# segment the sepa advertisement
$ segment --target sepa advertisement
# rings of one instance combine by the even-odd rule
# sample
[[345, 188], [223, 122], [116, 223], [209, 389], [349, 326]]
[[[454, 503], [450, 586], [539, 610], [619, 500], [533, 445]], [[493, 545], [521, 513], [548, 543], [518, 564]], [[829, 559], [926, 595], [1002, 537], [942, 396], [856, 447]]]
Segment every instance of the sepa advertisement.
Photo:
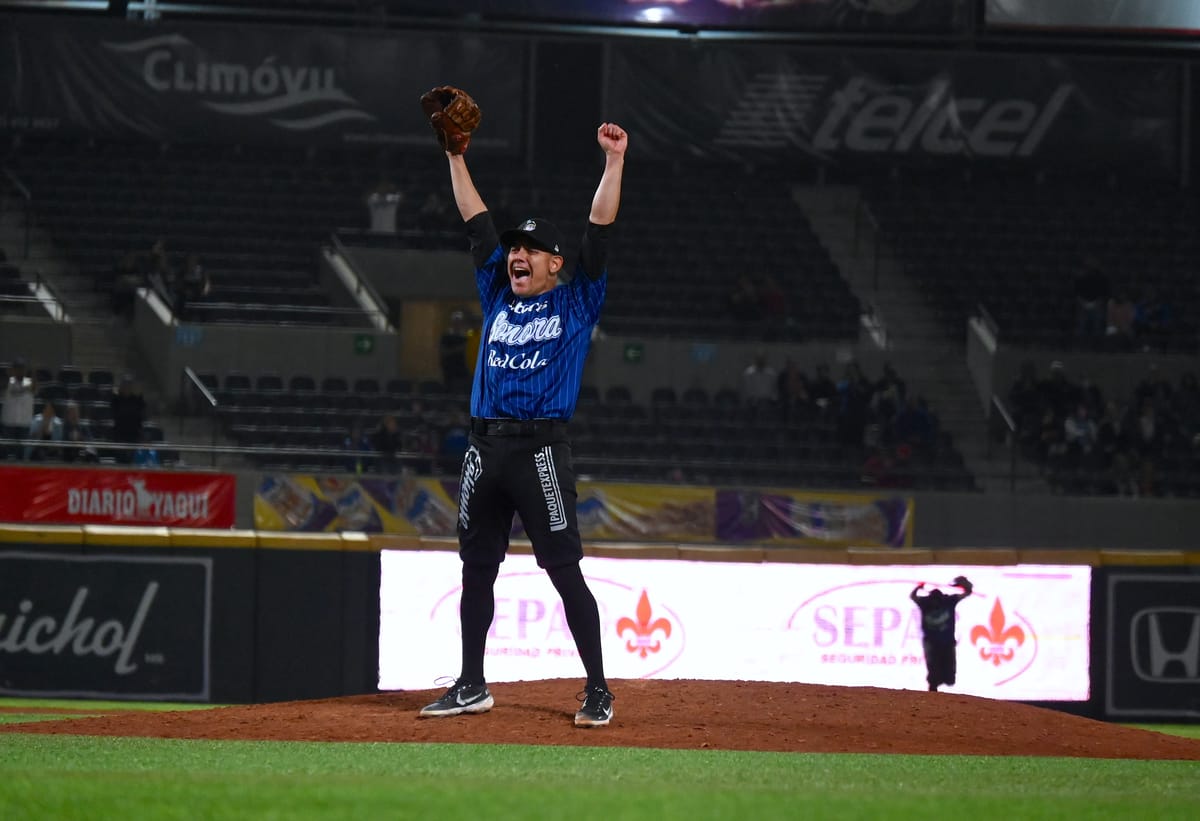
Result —
[[[993, 567], [763, 564], [586, 558], [582, 566], [601, 611], [606, 673], [613, 679], [644, 678], [777, 681], [926, 690], [919, 611], [908, 595], [918, 583], [941, 586], [962, 572], [975, 584], [974, 593], [957, 606], [958, 681], [946, 691], [998, 699], [1032, 701], [1085, 701], [1089, 699], [1089, 626], [1091, 567], [1030, 565]], [[379, 689], [426, 689], [459, 671], [460, 560], [455, 552], [382, 552]], [[582, 677], [583, 671], [555, 589], [531, 556], [509, 555], [496, 582], [496, 610], [487, 645], [486, 674], [490, 682]]]

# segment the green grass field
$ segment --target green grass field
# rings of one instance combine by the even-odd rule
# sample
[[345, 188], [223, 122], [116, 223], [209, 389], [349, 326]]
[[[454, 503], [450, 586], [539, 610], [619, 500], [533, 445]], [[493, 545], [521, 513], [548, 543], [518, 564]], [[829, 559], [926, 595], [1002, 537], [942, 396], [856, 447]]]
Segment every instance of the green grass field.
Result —
[[[932, 813], [968, 814], [971, 819], [1194, 819], [1200, 809], [1200, 762], [1156, 762], [1062, 758], [834, 755], [492, 745], [217, 742], [13, 734], [0, 734], [0, 819], [125, 819], [342, 818], [667, 819], [754, 818], [907, 819]], [[1200, 737], [1200, 727], [1164, 728], [1155, 728]], [[87, 713], [87, 704], [41, 703]], [[17, 707], [31, 702], [0, 702]]]

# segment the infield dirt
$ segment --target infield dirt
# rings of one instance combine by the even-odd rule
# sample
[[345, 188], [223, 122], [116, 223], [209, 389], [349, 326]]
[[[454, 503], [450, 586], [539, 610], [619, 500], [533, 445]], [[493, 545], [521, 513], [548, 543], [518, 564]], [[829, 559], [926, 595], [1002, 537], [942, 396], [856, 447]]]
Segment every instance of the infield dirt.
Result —
[[550, 680], [490, 684], [497, 706], [488, 714], [419, 720], [417, 710], [441, 694], [441, 690], [403, 691], [327, 699], [164, 712], [107, 710], [95, 717], [0, 725], [0, 732], [241, 740], [492, 743], [775, 751], [781, 752], [1055, 756], [1105, 758], [1200, 760], [1200, 741], [1115, 725], [1050, 709], [948, 693], [744, 681], [624, 680], [609, 683], [616, 696], [614, 721], [608, 727], [583, 730], [573, 726], [578, 680]]

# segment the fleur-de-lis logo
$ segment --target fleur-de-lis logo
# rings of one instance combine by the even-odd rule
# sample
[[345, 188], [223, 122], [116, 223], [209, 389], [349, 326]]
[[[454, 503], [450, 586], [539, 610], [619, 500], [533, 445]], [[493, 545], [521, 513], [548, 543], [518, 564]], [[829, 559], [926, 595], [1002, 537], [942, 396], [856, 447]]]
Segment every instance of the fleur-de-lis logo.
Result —
[[664, 618], [652, 619], [652, 610], [647, 593], [643, 590], [636, 608], [637, 621], [624, 616], [618, 620], [616, 626], [618, 636], [622, 636], [628, 631], [632, 631], [634, 637], [626, 640], [626, 650], [631, 653], [637, 652], [643, 660], [650, 653], [658, 653], [661, 649], [662, 642], [653, 637], [656, 632], [661, 630], [663, 638], [669, 638], [672, 630], [671, 622]]
[[972, 645], [979, 646], [980, 657], [998, 667], [1005, 662], [1011, 661], [1014, 657], [1016, 648], [1024, 644], [1026, 638], [1025, 633], [1019, 625], [1006, 625], [1006, 617], [999, 598], [996, 599], [991, 612], [988, 625], [977, 625], [969, 632]]

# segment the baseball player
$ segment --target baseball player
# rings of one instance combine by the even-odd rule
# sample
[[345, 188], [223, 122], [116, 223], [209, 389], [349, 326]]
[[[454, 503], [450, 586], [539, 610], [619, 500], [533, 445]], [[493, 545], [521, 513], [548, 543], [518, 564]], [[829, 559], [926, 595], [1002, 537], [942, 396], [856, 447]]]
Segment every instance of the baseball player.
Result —
[[910, 592], [910, 599], [920, 608], [924, 650], [929, 691], [935, 692], [941, 684], [953, 686], [956, 680], [956, 659], [955, 610], [957, 604], [972, 594], [973, 584], [964, 576], [957, 576], [952, 583], [964, 591], [959, 594], [947, 594], [936, 588], [925, 595], [917, 595], [926, 586], [923, 581]]
[[586, 673], [586, 683], [574, 721], [580, 727], [607, 726], [613, 715], [613, 698], [604, 676], [598, 607], [579, 566], [583, 554], [576, 516], [576, 489], [566, 426], [575, 409], [590, 338], [606, 295], [606, 260], [610, 228], [617, 216], [628, 137], [617, 124], [605, 123], [598, 128], [597, 141], [605, 156], [604, 170], [592, 201], [588, 224], [573, 277], [562, 282], [563, 241], [556, 226], [536, 216], [499, 235], [468, 171], [461, 142], [444, 140], [455, 201], [465, 224], [476, 268], [476, 280], [483, 316], [482, 336], [472, 388], [470, 440], [462, 466], [457, 530], [463, 566], [461, 604], [462, 667], [459, 677], [440, 699], [420, 710], [423, 718], [487, 712], [494, 704], [484, 678], [485, 641], [494, 613], [494, 584], [507, 550], [514, 512], [519, 513], [540, 567], [544, 569], [561, 597], [565, 615]]

